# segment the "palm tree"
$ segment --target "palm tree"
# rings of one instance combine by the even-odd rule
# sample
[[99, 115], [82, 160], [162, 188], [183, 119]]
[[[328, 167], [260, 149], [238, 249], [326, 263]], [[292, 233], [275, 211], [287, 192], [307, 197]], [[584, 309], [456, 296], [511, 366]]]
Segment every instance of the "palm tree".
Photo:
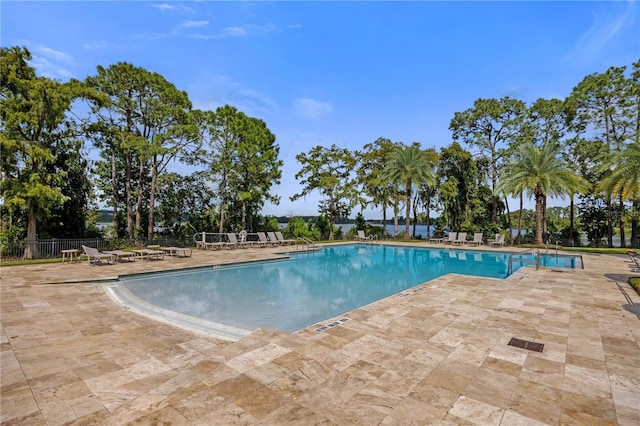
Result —
[[588, 182], [579, 176], [569, 168], [560, 155], [560, 145], [553, 142], [548, 142], [539, 146], [529, 143], [522, 144], [516, 148], [505, 169], [505, 173], [499, 186], [499, 190], [508, 193], [514, 193], [527, 192], [534, 195], [536, 204], [535, 219], [536, 225], [535, 244], [544, 244], [543, 235], [546, 200], [547, 195], [561, 196], [565, 194], [574, 194], [587, 186]]
[[[597, 186], [598, 190], [611, 194], [612, 198], [616, 195], [620, 195], [621, 201], [630, 199], [633, 203], [633, 209], [635, 214], [640, 197], [640, 139], [639, 139], [625, 146], [623, 150], [612, 152], [602, 166], [602, 171], [606, 172], [605, 177], [601, 180]], [[632, 233], [631, 238], [632, 246], [637, 238], [637, 218], [632, 224]], [[624, 247], [625, 242], [621, 241], [621, 247]]]
[[410, 146], [399, 146], [392, 154], [382, 173], [386, 181], [396, 183], [404, 186], [406, 211], [405, 222], [405, 239], [410, 239], [410, 226], [412, 191], [412, 185], [420, 185], [424, 183], [431, 185], [435, 185], [435, 179], [434, 166], [431, 162], [426, 152], [420, 149], [419, 143], [414, 143]]

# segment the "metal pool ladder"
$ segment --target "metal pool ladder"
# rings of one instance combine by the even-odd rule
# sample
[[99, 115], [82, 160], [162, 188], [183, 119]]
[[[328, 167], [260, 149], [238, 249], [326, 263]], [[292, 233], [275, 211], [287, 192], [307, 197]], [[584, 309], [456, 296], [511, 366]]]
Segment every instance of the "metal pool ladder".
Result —
[[296, 242], [296, 250], [298, 250], [298, 246], [301, 245], [303, 249], [306, 244], [307, 248], [307, 251], [314, 250], [315, 250], [315, 242], [312, 240], [308, 238], [301, 236], [302, 237], [297, 237]]
[[[535, 264], [536, 270], [538, 270], [540, 266], [540, 262], [541, 254], [540, 250], [533, 248], [535, 249], [530, 249], [517, 253], [509, 255], [508, 262], [508, 273], [510, 276], [513, 272], [513, 263], [514, 257], [518, 262], [523, 263]], [[521, 257], [527, 254], [531, 254], [535, 255], [535, 260], [532, 260]]]

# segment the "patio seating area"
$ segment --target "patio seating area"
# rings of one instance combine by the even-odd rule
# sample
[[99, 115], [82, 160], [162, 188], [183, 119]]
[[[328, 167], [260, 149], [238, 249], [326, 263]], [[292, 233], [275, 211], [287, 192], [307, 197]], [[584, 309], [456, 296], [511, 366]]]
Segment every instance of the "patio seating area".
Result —
[[[0, 421], [4, 424], [335, 424], [560, 425], [595, 424], [640, 425], [640, 345], [640, 320], [629, 308], [630, 301], [640, 304], [640, 298], [625, 282], [630, 274], [628, 256], [583, 255], [585, 270], [524, 269], [504, 280], [450, 274], [319, 324], [323, 326], [345, 317], [349, 320], [317, 332], [319, 325], [291, 333], [262, 329], [234, 342], [191, 331], [139, 315], [111, 301], [100, 284], [83, 282], [105, 280], [125, 274], [281, 258], [283, 247], [250, 247], [240, 250], [208, 251], [195, 249], [191, 257], [177, 257], [161, 262], [126, 262], [90, 267], [84, 262], [3, 267], [1, 287], [1, 356]], [[513, 338], [545, 345], [542, 352], [509, 345]]]

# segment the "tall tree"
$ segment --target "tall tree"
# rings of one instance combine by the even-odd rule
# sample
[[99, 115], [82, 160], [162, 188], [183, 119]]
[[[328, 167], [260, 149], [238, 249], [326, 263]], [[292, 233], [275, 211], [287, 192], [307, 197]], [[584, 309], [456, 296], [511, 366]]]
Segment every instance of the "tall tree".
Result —
[[471, 225], [471, 209], [472, 201], [477, 193], [478, 170], [477, 165], [470, 152], [466, 151], [456, 141], [441, 150], [438, 166], [438, 178], [440, 182], [438, 197], [444, 206], [443, 214], [448, 220], [449, 227], [458, 231], [465, 223]]
[[415, 142], [411, 145], [398, 147], [392, 154], [383, 171], [383, 177], [388, 182], [398, 183], [404, 188], [406, 213], [405, 218], [405, 239], [410, 239], [410, 224], [413, 186], [425, 184], [435, 186], [436, 179], [434, 170], [435, 166], [426, 152], [421, 149], [419, 143]]
[[[145, 200], [148, 211], [147, 230], [147, 238], [153, 238], [158, 177], [165, 172], [168, 164], [175, 159], [189, 161], [196, 147], [197, 126], [190, 113], [191, 104], [185, 91], [180, 91], [161, 75], [127, 63], [119, 63], [106, 68], [98, 66], [97, 75], [86, 78], [86, 84], [108, 97], [109, 102], [105, 104], [95, 103], [93, 107], [95, 122], [92, 128], [102, 133], [103, 137], [95, 142], [103, 142], [99, 146], [106, 161], [116, 165], [115, 156], [123, 157], [126, 170], [125, 177], [128, 229], [130, 236], [142, 235], [142, 222], [141, 217]], [[133, 199], [136, 195], [135, 223], [132, 227], [133, 217]], [[137, 166], [136, 189], [133, 182], [134, 166]]]
[[502, 191], [526, 191], [534, 195], [536, 206], [536, 221], [535, 244], [544, 244], [543, 228], [544, 230], [545, 200], [547, 195], [561, 196], [577, 192], [589, 184], [567, 166], [564, 160], [560, 155], [560, 145], [556, 143], [546, 143], [541, 146], [527, 143], [517, 147], [509, 161], [498, 189]]
[[[579, 137], [585, 137], [590, 140], [598, 140], [604, 142], [612, 153], [620, 151], [628, 141], [635, 138], [637, 125], [635, 121], [638, 113], [637, 96], [634, 100], [632, 79], [625, 76], [626, 67], [622, 67], [610, 67], [605, 73], [596, 73], [585, 77], [573, 90], [567, 101], [572, 111], [572, 128]], [[607, 203], [609, 229], [608, 236], [608, 246], [613, 246], [613, 213], [611, 208], [612, 202], [610, 196]], [[623, 215], [624, 203], [620, 199], [620, 231], [622, 246], [625, 244]]]
[[[213, 112], [203, 112], [202, 131], [204, 146], [208, 148], [201, 155], [207, 165], [212, 180], [217, 188], [220, 214], [219, 233], [228, 228], [227, 217], [240, 219], [234, 224], [244, 230], [253, 225], [253, 217], [266, 201], [279, 203], [279, 197], [271, 192], [271, 187], [280, 183], [282, 160], [279, 159], [279, 147], [276, 143], [276, 137], [268, 128], [263, 120], [247, 116], [232, 106], [226, 105]], [[235, 210], [235, 214], [228, 209]]]
[[[622, 201], [633, 201], [633, 208], [632, 215], [636, 220], [638, 200], [640, 200], [640, 138], [624, 147], [623, 150], [615, 152], [601, 165], [601, 169], [605, 172], [604, 177], [598, 184], [597, 189], [613, 194], [619, 195]], [[637, 225], [634, 233], [632, 229], [632, 245], [637, 246]]]
[[265, 121], [255, 118], [245, 116], [238, 144], [233, 157], [236, 161], [233, 171], [232, 180], [236, 195], [236, 199], [240, 201], [241, 207], [241, 230], [247, 229], [247, 224], [253, 222], [252, 216], [268, 201], [278, 205], [280, 197], [270, 191], [272, 186], [280, 183], [282, 162], [279, 158], [279, 146], [275, 143], [276, 137], [267, 127]]
[[63, 146], [66, 139], [75, 137], [74, 124], [68, 116], [73, 102], [80, 94], [78, 85], [73, 82], [64, 84], [47, 78], [36, 76], [36, 70], [29, 65], [32, 58], [28, 49], [18, 47], [0, 48], [0, 139], [2, 150], [2, 170], [3, 178], [0, 182], [4, 203], [12, 210], [25, 208], [28, 216], [27, 229], [27, 244], [24, 254], [25, 258], [29, 259], [38, 257], [36, 242], [38, 221], [48, 216], [54, 206], [59, 206], [67, 199], [62, 190], [66, 174], [65, 170], [54, 167], [56, 159], [54, 152]]
[[362, 152], [357, 152], [358, 162], [357, 174], [359, 183], [362, 189], [362, 193], [366, 195], [370, 198], [367, 204], [377, 207], [381, 207], [383, 219], [383, 235], [387, 234], [386, 225], [386, 212], [387, 208], [391, 202], [392, 194], [395, 190], [395, 186], [385, 181], [381, 178], [381, 173], [391, 154], [398, 145], [390, 140], [382, 137], [371, 143], [366, 144]]
[[295, 177], [300, 180], [303, 187], [301, 192], [290, 197], [291, 202], [304, 197], [316, 190], [320, 192], [322, 198], [319, 207], [320, 212], [325, 214], [329, 218], [330, 226], [329, 240], [334, 240], [334, 225], [337, 217], [347, 217], [358, 200], [357, 181], [353, 175], [356, 165], [356, 158], [348, 149], [340, 148], [334, 144], [330, 147], [314, 146], [309, 152], [296, 155], [296, 159], [301, 163], [302, 167]]
[[492, 203], [492, 222], [497, 223], [498, 198], [495, 191], [499, 176], [498, 171], [504, 156], [504, 150], [508, 144], [517, 140], [522, 120], [526, 111], [525, 102], [507, 97], [499, 99], [476, 99], [473, 107], [463, 112], [456, 112], [448, 127], [452, 132], [454, 141], [460, 142], [479, 148], [479, 154], [490, 158], [490, 169], [489, 178], [494, 196]]

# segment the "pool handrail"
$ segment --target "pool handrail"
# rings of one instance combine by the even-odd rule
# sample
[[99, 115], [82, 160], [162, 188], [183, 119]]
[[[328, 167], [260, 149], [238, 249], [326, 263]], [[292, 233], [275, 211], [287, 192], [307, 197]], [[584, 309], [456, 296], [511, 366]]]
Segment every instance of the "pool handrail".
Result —
[[303, 246], [307, 244], [307, 250], [315, 249], [315, 242], [312, 240], [306, 237], [302, 236], [296, 238], [296, 250], [298, 250], [298, 246], [299, 244]]
[[[508, 262], [508, 275], [511, 275], [513, 272], [513, 267], [512, 265], [514, 256], [522, 256], [526, 254], [531, 254], [535, 255], [535, 267], [538, 271], [540, 266], [541, 253], [539, 249], [534, 248], [532, 249], [528, 249], [517, 253], [513, 253], [509, 255]], [[522, 263], [531, 263], [531, 260], [521, 258], [517, 260]]]

